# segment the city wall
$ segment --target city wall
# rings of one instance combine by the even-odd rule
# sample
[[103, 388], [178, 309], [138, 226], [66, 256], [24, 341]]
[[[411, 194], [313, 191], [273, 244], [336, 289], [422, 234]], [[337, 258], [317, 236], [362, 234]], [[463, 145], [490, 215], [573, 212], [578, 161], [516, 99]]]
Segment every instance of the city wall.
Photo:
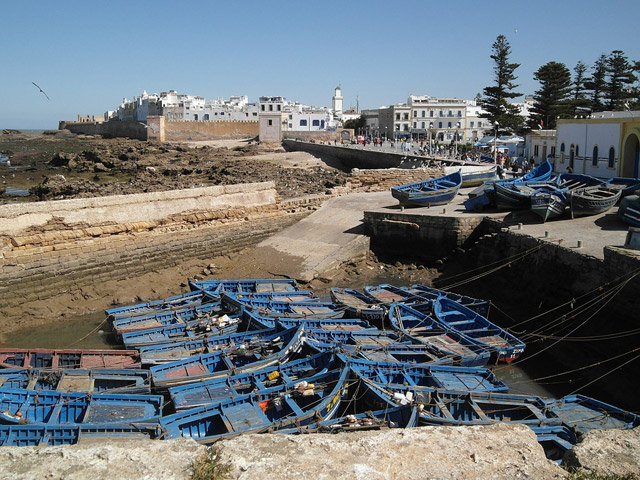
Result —
[[223, 138], [233, 138], [256, 137], [259, 132], [259, 124], [255, 121], [208, 122], [200, 121], [167, 121], [159, 122], [157, 117], [149, 117], [149, 125], [142, 122], [132, 121], [119, 121], [115, 120], [101, 123], [59, 121], [59, 130], [66, 129], [76, 134], [95, 135], [101, 135], [105, 137], [122, 137], [143, 140], [178, 141], [197, 140], [213, 140]]
[[287, 131], [283, 132], [283, 136], [288, 140], [298, 140], [298, 141], [314, 143], [321, 142], [328, 142], [332, 143], [335, 142], [340, 143], [343, 139], [343, 134], [349, 142], [354, 135], [354, 129], [340, 129], [333, 131]]
[[20, 305], [32, 300], [44, 299], [97, 282], [130, 278], [152, 270], [177, 265], [189, 259], [207, 259], [241, 250], [296, 222], [318, 208], [326, 197], [308, 197], [280, 202], [272, 182], [259, 183], [132, 195], [8, 205], [0, 206], [0, 308]]

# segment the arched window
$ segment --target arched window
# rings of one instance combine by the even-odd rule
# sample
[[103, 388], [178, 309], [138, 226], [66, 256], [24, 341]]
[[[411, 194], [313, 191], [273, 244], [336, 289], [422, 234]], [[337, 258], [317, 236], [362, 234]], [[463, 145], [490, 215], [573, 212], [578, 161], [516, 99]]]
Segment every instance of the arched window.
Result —
[[609, 149], [608, 167], [610, 168], [614, 168], [615, 160], [615, 150], [613, 146]]
[[569, 161], [569, 165], [572, 169], [573, 168], [575, 155], [575, 147], [573, 144], [570, 146]]
[[579, 157], [579, 145], [576, 145], [575, 150], [575, 157]]
[[592, 159], [592, 164], [593, 166], [597, 166], [598, 164], [598, 147], [594, 145]]
[[560, 147], [560, 158], [561, 162], [564, 162], [565, 149], [565, 145], [563, 142]]

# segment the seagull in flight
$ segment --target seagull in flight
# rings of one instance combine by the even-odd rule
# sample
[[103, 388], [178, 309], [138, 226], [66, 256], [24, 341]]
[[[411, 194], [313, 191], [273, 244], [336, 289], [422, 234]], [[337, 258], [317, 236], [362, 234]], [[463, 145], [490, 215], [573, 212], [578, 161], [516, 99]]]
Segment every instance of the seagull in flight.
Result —
[[43, 91], [41, 87], [40, 87], [34, 82], [31, 83], [38, 88], [40, 92], [44, 94], [47, 99], [50, 100], [50, 99], [46, 93], [46, 92]]

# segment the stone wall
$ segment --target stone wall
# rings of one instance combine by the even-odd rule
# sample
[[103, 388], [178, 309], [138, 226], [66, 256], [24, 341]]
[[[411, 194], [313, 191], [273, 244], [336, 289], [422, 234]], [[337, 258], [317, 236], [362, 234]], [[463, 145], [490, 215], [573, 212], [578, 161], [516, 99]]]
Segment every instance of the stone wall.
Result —
[[[90, 283], [134, 277], [148, 271], [178, 264], [192, 258], [205, 259], [238, 251], [259, 241], [299, 220], [320, 206], [325, 197], [311, 197], [279, 202], [271, 181], [260, 184], [236, 185], [236, 191], [210, 190], [208, 195], [194, 194], [191, 190], [124, 196], [12, 205], [20, 213], [13, 218], [21, 218], [20, 227], [10, 228], [5, 224], [0, 233], [0, 308], [19, 305], [31, 300], [48, 298]], [[171, 207], [164, 216], [150, 214], [142, 220], [154, 203]], [[96, 202], [110, 203], [103, 218], [97, 214]], [[35, 210], [33, 218], [27, 211], [30, 205]], [[158, 193], [168, 195], [168, 199], [157, 199]], [[198, 198], [198, 206], [193, 208], [193, 198]], [[118, 215], [130, 210], [131, 217]], [[126, 199], [131, 199], [131, 205], [126, 205]], [[8, 213], [3, 211], [2, 215], [6, 220]], [[52, 212], [63, 212], [60, 217]], [[55, 204], [67, 202], [63, 207]]]
[[59, 126], [60, 130], [66, 129], [76, 134], [95, 135], [101, 135], [108, 138], [121, 137], [142, 140], [147, 140], [147, 129], [145, 125], [139, 122], [133, 121], [121, 121], [113, 120], [108, 122], [94, 123], [60, 121]]
[[444, 175], [444, 171], [442, 167], [435, 167], [433, 168], [401, 169], [352, 169], [349, 181], [349, 187], [355, 191], [369, 192], [390, 190], [392, 187], [439, 177]]
[[250, 121], [210, 122], [200, 121], [196, 122], [188, 121], [165, 121], [165, 141], [208, 140], [223, 138], [235, 138], [254, 137], [258, 136], [259, 130], [259, 125], [257, 121]]
[[[376, 212], [364, 211], [364, 220], [366, 232], [371, 238], [371, 244], [372, 250], [380, 249], [404, 257], [412, 257], [420, 260], [432, 261], [442, 258], [465, 243], [484, 219], [478, 216], [463, 218], [444, 216], [425, 215], [397, 212]], [[447, 207], [432, 207], [433, 211], [441, 211]]]

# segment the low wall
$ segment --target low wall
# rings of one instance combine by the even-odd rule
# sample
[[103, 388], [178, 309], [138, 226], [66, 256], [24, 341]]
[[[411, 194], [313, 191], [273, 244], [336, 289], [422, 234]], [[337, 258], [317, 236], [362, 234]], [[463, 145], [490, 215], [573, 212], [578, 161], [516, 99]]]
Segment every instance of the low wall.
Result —
[[[0, 216], [4, 222], [0, 235], [0, 308], [20, 305], [31, 300], [44, 299], [97, 282], [129, 278], [165, 266], [175, 266], [188, 259], [207, 259], [241, 250], [298, 221], [320, 206], [325, 197], [319, 196], [279, 202], [271, 181], [260, 184], [252, 184], [168, 192], [3, 206]], [[12, 218], [5, 207], [15, 207]]]
[[248, 121], [244, 122], [238, 121], [225, 122], [191, 121], [165, 121], [165, 141], [208, 140], [223, 138], [233, 138], [254, 137], [259, 135], [259, 123], [256, 121]]
[[145, 125], [135, 121], [112, 121], [100, 123], [92, 123], [70, 122], [62, 121], [58, 123], [60, 130], [66, 129], [76, 134], [95, 135], [99, 135], [110, 138], [118, 137], [122, 137], [147, 141], [147, 129]]
[[393, 187], [439, 177], [444, 175], [442, 166], [433, 168], [401, 169], [352, 169], [348, 183], [348, 187], [354, 191], [363, 192], [370, 192], [390, 190]]

